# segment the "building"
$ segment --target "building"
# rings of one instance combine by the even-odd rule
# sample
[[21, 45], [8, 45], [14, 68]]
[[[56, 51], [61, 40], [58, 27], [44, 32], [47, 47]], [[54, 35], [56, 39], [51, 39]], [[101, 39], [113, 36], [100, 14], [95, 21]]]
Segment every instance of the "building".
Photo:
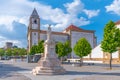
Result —
[[[101, 44], [100, 44], [94, 48], [91, 53], [91, 59], [88, 60], [98, 61], [97, 62], [99, 61], [101, 63], [109, 63], [110, 58], [110, 54], [108, 53], [103, 52], [101, 48]], [[113, 53], [112, 54], [112, 63], [115, 64], [120, 64], [120, 50], [117, 51]], [[120, 28], [120, 21], [119, 21], [115, 23], [117, 28]]]
[[13, 47], [13, 43], [11, 42], [6, 42], [4, 49], [12, 48]]
[[[94, 32], [96, 31], [90, 30], [85, 30], [78, 27], [72, 24], [73, 25], [68, 26], [63, 32], [52, 32], [52, 39], [54, 39], [54, 41], [59, 42], [64, 42], [68, 40], [70, 40], [71, 45], [72, 49], [76, 43], [79, 39], [84, 37], [85, 38], [86, 38], [91, 45], [93, 49], [96, 45], [96, 39], [95, 34]], [[29, 19], [29, 23], [27, 36], [28, 42], [28, 51], [30, 51], [30, 49], [33, 45], [37, 45], [40, 39], [41, 40], [46, 40], [47, 38], [47, 36], [46, 31], [42, 30], [40, 30], [40, 18], [36, 10], [37, 9], [34, 9]], [[70, 57], [75, 58], [77, 57], [74, 53], [73, 51], [70, 56]]]

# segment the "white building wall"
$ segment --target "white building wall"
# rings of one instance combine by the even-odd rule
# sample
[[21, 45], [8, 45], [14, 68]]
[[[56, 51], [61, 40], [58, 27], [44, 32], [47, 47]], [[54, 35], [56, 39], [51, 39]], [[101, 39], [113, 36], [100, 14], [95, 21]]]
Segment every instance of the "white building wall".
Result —
[[118, 51], [115, 51], [117, 52], [112, 53], [112, 58], [118, 58]]
[[115, 26], [117, 26], [117, 28], [120, 28], [120, 24]]
[[32, 32], [32, 45], [37, 45], [38, 43], [38, 32]]
[[40, 40], [44, 40], [44, 42], [47, 38], [47, 34], [40, 33]]
[[[52, 34], [52, 39], [56, 42], [64, 42], [68, 40], [68, 36], [66, 35], [62, 35]], [[46, 40], [47, 39], [47, 35], [46, 34], [42, 34], [41, 32], [40, 36], [40, 40]]]
[[52, 37], [55, 42], [64, 42], [68, 40], [68, 36], [66, 35], [59, 35], [53, 34]]
[[[72, 31], [71, 34], [71, 45], [72, 49], [74, 46], [80, 38], [86, 38], [91, 45], [92, 49], [94, 46], [93, 40], [94, 38], [94, 34], [93, 33], [79, 32]], [[72, 58], [76, 58], [77, 57], [74, 53], [74, 51], [72, 51]]]
[[[103, 52], [101, 46], [101, 44], [100, 44], [94, 48], [91, 53], [91, 58], [103, 58]], [[118, 51], [117, 51], [113, 53], [112, 54], [112, 58], [118, 58]]]
[[101, 44], [100, 44], [93, 49], [92, 50], [91, 54], [91, 58], [103, 58], [103, 52], [101, 48]]
[[38, 29], [38, 24], [32, 24], [32, 29]]

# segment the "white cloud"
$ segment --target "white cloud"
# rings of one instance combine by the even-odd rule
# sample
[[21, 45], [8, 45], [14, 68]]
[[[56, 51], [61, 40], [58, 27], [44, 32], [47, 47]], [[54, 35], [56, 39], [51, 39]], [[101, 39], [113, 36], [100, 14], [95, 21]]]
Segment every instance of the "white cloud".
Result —
[[71, 3], [64, 4], [64, 5], [67, 9], [68, 13], [73, 14], [77, 14], [81, 12], [82, 12], [82, 11], [84, 8], [84, 4], [79, 0], [75, 0]]
[[[13, 29], [12, 22], [15, 20], [17, 20], [17, 17], [13, 16], [4, 15], [0, 15], [0, 23], [1, 25], [4, 24], [7, 30], [12, 31]], [[1, 29], [2, 27], [3, 26], [0, 27]]]
[[[86, 25], [90, 23], [90, 21], [83, 17], [77, 17], [79, 16], [77, 15], [82, 13], [84, 9], [84, 4], [80, 1], [82, 0], [74, 0], [73, 2], [64, 4], [65, 7], [67, 12], [65, 13], [62, 9], [58, 8], [52, 8], [52, 6], [43, 4], [41, 3], [36, 2], [32, 2], [28, 0], [0, 0], [0, 3], [3, 3], [0, 6], [0, 26], [1, 30], [0, 31], [0, 35], [4, 35], [8, 40], [16, 41], [17, 42], [18, 40], [19, 45], [24, 45], [24, 47], [27, 47], [23, 44], [25, 44], [25, 41], [27, 41], [25, 36], [27, 35], [25, 29], [25, 27], [29, 26], [28, 25], [29, 19], [35, 4], [35, 6], [37, 9], [39, 16], [40, 14], [40, 19], [51, 22], [52, 23], [51, 27], [52, 25], [53, 30], [62, 30], [69, 26], [71, 24], [75, 24], [77, 26], [81, 26]], [[44, 27], [48, 25], [44, 24], [41, 23], [41, 27], [44, 28], [42, 27], [46, 28], [47, 27]], [[3, 42], [7, 40], [5, 40], [1, 39]], [[92, 17], [90, 16], [88, 15], [88, 17]], [[20, 34], [21, 32], [22, 34], [22, 35]], [[15, 38], [16, 35], [16, 40]], [[23, 30], [24, 28], [25, 30]], [[93, 14], [92, 15], [93, 17]]]
[[113, 3], [107, 6], [105, 6], [106, 10], [106, 12], [110, 12], [115, 14], [120, 15], [120, 0], [114, 0]]
[[[43, 6], [43, 4], [41, 9], [41, 6], [38, 6], [38, 10], [40, 14], [42, 19], [51, 21], [57, 25], [53, 25], [51, 26], [55, 29], [52, 30], [62, 30], [69, 26], [71, 24], [73, 24], [77, 26], [81, 26], [86, 25], [90, 23], [90, 21], [82, 17], [78, 17], [78, 13], [79, 14], [83, 11], [84, 7], [84, 4], [79, 0], [74, 0], [73, 2], [64, 4], [64, 6], [65, 6], [68, 13], [64, 13], [63, 10], [62, 10], [58, 8], [53, 9], [49, 6]], [[47, 8], [47, 13], [46, 11]]]
[[90, 10], [84, 9], [83, 12], [85, 12], [86, 16], [87, 14], [89, 19], [90, 18], [97, 16], [99, 14], [100, 10]]

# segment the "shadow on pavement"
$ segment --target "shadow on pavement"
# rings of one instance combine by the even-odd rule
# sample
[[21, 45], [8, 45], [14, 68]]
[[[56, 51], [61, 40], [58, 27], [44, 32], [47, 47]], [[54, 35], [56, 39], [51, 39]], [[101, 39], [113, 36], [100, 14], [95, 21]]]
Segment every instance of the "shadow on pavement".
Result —
[[14, 66], [14, 65], [2, 63], [0, 61], [0, 78], [3, 78], [12, 77], [14, 73], [17, 73], [17, 71], [22, 71], [27, 70], [29, 69], [26, 69]]
[[77, 75], [102, 75], [115, 76], [120, 76], [120, 72], [118, 73], [114, 72], [114, 73], [107, 72], [109, 73], [105, 72], [107, 73], [102, 72], [104, 73], [96, 72], [83, 72], [71, 71], [66, 71], [68, 72], [64, 75], [74, 75], [72, 76]]

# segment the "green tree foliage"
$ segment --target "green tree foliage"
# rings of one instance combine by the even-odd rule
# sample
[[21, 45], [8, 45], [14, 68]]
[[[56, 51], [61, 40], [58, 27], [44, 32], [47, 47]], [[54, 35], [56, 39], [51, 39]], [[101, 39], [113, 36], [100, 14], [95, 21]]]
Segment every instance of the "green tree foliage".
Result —
[[[120, 28], [117, 28], [115, 34], [116, 34], [115, 37], [116, 35], [115, 40], [116, 41], [118, 42], [117, 46], [118, 54], [120, 54]], [[119, 56], [119, 58], [120, 58], [120, 57]]]
[[6, 56], [12, 56], [13, 54], [13, 53], [12, 49], [8, 48], [7, 50], [6, 48], [5, 55]]
[[39, 41], [38, 45], [33, 45], [30, 50], [30, 55], [33, 55], [37, 53], [43, 53], [44, 51], [44, 40], [40, 40], [42, 41]]
[[12, 51], [12, 56], [18, 56], [19, 54], [18, 55], [19, 49], [17, 48], [13, 48]]
[[59, 58], [63, 56], [65, 56], [65, 52], [64, 45], [62, 42], [58, 42], [56, 45], [56, 52]]
[[0, 48], [0, 56], [3, 56], [5, 52], [5, 50]]
[[39, 41], [38, 45], [38, 49], [37, 53], [43, 53], [44, 51], [44, 40], [40, 40], [42, 41]]
[[86, 55], [90, 54], [92, 49], [90, 44], [85, 38], [81, 38], [81, 40], [80, 38], [74, 47], [74, 51], [76, 55], [80, 57], [80, 61], [81, 63], [80, 64], [81, 65], [83, 64], [81, 64], [82, 62], [83, 63], [82, 59], [84, 55], [85, 56], [88, 56]]
[[65, 55], [63, 56], [65, 56], [72, 52], [72, 48], [71, 48], [69, 40], [68, 42], [67, 40], [64, 44], [64, 50], [65, 48], [64, 52], [65, 50]]
[[116, 28], [115, 33], [115, 41], [117, 41], [117, 48], [119, 48], [120, 50], [120, 28]]
[[70, 42], [68, 41], [64, 42], [66, 43], [58, 42], [56, 45], [56, 52], [58, 56], [58, 57], [62, 57], [67, 56], [70, 52], [71, 54], [72, 48], [70, 46]]
[[33, 55], [37, 53], [38, 51], [38, 46], [37, 45], [33, 45], [30, 50], [30, 55]]
[[27, 52], [25, 48], [19, 48], [18, 50], [19, 52], [17, 53], [21, 56], [27, 55]]
[[18, 46], [14, 45], [13, 48], [18, 48]]
[[112, 69], [112, 53], [116, 51], [117, 51], [118, 41], [117, 43], [118, 39], [117, 35], [118, 36], [116, 33], [117, 29], [116, 31], [115, 23], [113, 21], [109, 21], [106, 25], [104, 29], [104, 32], [103, 39], [101, 43], [101, 47], [104, 52], [106, 52], [110, 53], [110, 69]]
[[18, 51], [18, 53], [21, 58], [21, 61], [23, 61], [23, 56], [28, 54], [27, 53], [27, 52], [25, 48], [18, 48], [19, 53]]

